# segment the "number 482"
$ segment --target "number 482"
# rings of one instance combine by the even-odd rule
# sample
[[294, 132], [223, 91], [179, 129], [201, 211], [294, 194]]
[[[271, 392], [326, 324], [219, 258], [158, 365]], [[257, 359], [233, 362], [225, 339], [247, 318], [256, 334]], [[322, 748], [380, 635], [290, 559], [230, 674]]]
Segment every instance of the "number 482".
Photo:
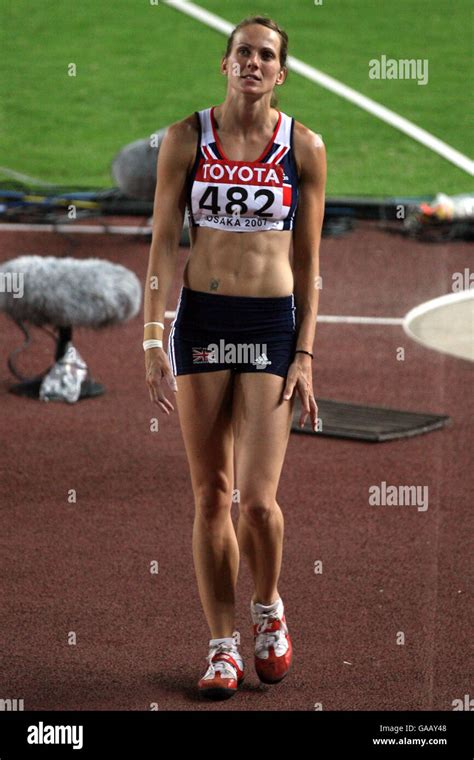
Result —
[[[236, 205], [240, 208], [239, 214], [245, 214], [248, 210], [248, 205], [244, 202], [248, 200], [249, 193], [245, 188], [235, 186], [227, 189], [226, 197], [228, 201], [225, 207], [226, 214], [233, 214]], [[216, 216], [221, 209], [218, 202], [218, 187], [209, 185], [199, 201], [199, 208], [206, 209]], [[273, 217], [273, 212], [267, 212], [275, 200], [275, 195], [271, 190], [259, 188], [254, 194], [254, 200], [263, 196], [267, 198], [265, 204], [259, 209], [253, 209], [254, 215], [262, 217]], [[211, 204], [205, 204], [210, 196]]]

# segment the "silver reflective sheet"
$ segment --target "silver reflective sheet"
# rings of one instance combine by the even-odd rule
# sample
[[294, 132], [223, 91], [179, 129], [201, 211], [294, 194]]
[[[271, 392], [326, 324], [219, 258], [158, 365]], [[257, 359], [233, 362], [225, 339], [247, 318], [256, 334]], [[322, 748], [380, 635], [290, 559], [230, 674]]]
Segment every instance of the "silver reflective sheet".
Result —
[[65, 401], [69, 403], [75, 403], [79, 398], [82, 384], [88, 373], [88, 369], [86, 364], [75, 347], [69, 342], [62, 358], [54, 364], [44, 377], [41, 384], [39, 396], [40, 400], [45, 401]]

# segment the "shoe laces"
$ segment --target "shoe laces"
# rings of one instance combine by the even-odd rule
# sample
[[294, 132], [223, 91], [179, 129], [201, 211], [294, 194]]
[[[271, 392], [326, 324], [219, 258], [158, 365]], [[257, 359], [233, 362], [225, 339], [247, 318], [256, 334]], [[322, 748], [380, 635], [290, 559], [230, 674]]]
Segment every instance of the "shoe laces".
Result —
[[[288, 631], [288, 629], [284, 621], [280, 618], [278, 614], [274, 612], [268, 613], [260, 613], [259, 617], [261, 621], [257, 625], [257, 635], [255, 647], [257, 653], [265, 649], [270, 646], [276, 646], [285, 636]], [[276, 619], [280, 624], [280, 628], [276, 630], [267, 630]]]
[[235, 646], [230, 646], [222, 642], [222, 643], [212, 646], [207, 657], [207, 661], [209, 665], [208, 671], [209, 673], [209, 667], [214, 672], [220, 671], [222, 675], [227, 674], [231, 677], [237, 679], [237, 671], [235, 666], [230, 662], [226, 660], [219, 660], [216, 662], [212, 662], [215, 655], [220, 653], [224, 653], [232, 655], [235, 651]]

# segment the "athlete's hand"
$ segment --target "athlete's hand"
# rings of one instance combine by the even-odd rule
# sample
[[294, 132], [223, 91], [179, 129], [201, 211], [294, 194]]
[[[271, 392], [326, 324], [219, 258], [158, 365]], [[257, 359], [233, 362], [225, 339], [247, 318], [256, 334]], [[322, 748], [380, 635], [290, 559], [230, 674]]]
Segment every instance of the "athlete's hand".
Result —
[[317, 429], [317, 418], [318, 408], [313, 391], [312, 373], [311, 356], [298, 352], [288, 370], [285, 387], [283, 393], [283, 400], [288, 400], [292, 397], [295, 387], [301, 399], [301, 404], [300, 427], [304, 427], [308, 415], [310, 415], [311, 425], [315, 432]]
[[174, 407], [164, 394], [165, 382], [174, 392], [178, 391], [176, 379], [172, 372], [167, 355], [162, 348], [152, 348], [145, 351], [146, 380], [149, 390], [151, 401], [159, 406], [166, 414], [170, 415], [170, 410], [174, 411]]

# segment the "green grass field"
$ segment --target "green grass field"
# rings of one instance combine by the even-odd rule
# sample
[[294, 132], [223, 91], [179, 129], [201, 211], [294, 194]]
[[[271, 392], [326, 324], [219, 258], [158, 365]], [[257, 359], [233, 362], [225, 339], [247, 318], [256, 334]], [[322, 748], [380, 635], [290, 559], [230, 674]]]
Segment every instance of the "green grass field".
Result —
[[[0, 165], [47, 181], [82, 186], [111, 186], [110, 163], [119, 148], [197, 110], [224, 101], [226, 83], [218, 69], [226, 37], [162, 3], [151, 6], [149, 0], [41, 0], [17, 0], [3, 5], [0, 15], [2, 54], [1, 60]], [[468, 156], [472, 149], [472, 122], [468, 115], [474, 81], [472, 47], [473, 10], [470, 0], [397, 0], [324, 0], [321, 6], [310, 0], [264, 0], [250, 3], [243, 0], [203, 0], [200, 5], [235, 24], [248, 14], [259, 13], [273, 17], [289, 33], [289, 53], [359, 91], [410, 120]], [[472, 177], [414, 140], [338, 96], [290, 71], [286, 84], [278, 90], [280, 108], [322, 135], [328, 149], [328, 195], [354, 194], [393, 195], [466, 192], [472, 190]], [[429, 82], [424, 87], [413, 80], [371, 80], [368, 75], [369, 59], [382, 57], [428, 59]], [[76, 63], [77, 77], [67, 76], [68, 64]]]

